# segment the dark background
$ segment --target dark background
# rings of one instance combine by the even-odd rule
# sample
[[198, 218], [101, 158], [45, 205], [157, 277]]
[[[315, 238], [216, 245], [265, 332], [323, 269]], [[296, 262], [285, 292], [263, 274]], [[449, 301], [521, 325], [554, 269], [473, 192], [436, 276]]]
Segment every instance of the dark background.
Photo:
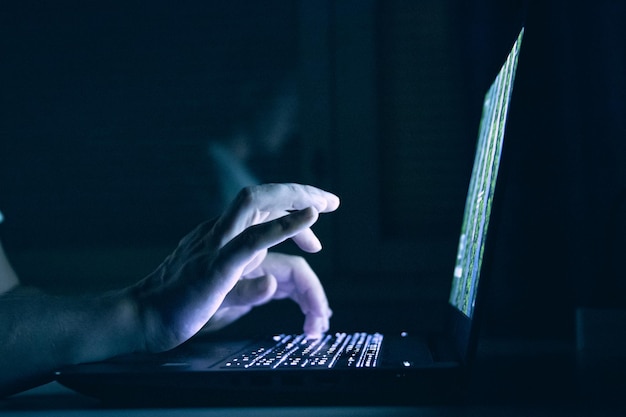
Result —
[[326, 285], [331, 302], [353, 313], [335, 317], [341, 323], [377, 304], [388, 314], [364, 314], [374, 324], [394, 326], [398, 318], [410, 314], [439, 325], [436, 313], [444, 306], [451, 276], [482, 96], [515, 37], [520, 17], [525, 14], [526, 31], [506, 144], [506, 188], [501, 196], [506, 215], [498, 219], [496, 260], [490, 267], [488, 330], [500, 334], [572, 338], [576, 306], [625, 306], [621, 255], [625, 248], [625, 47], [625, 5], [619, 1], [369, 1], [118, 1], [61, 1], [20, 1], [0, 6], [0, 206], [6, 218], [2, 228], [2, 242], [23, 281], [61, 292], [114, 287], [134, 281], [149, 272], [192, 226], [210, 216], [211, 172], [203, 156], [207, 138], [223, 135], [255, 106], [264, 106], [263, 96], [246, 96], [241, 84], [270, 85], [295, 70], [301, 93], [299, 133], [280, 156], [253, 159], [250, 163], [264, 181], [294, 181], [312, 183], [335, 191], [344, 200], [340, 211], [317, 225], [327, 251], [310, 259]]

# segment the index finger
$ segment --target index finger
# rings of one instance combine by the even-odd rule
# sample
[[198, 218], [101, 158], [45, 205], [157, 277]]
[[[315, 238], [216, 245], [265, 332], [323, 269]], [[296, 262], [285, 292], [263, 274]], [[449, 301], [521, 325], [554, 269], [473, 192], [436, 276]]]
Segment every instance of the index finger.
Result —
[[223, 298], [232, 288], [245, 271], [248, 266], [259, 254], [293, 236], [314, 223], [317, 218], [317, 213], [312, 209], [305, 209], [281, 218], [252, 227], [240, 234], [221, 249], [213, 262], [212, 269], [218, 274], [207, 284], [213, 287], [205, 293], [218, 294]]
[[221, 247], [249, 226], [272, 220], [282, 216], [287, 212], [312, 207], [319, 213], [331, 212], [337, 209], [339, 205], [339, 199], [336, 195], [313, 186], [291, 183], [286, 184], [267, 184], [249, 187], [242, 189], [223, 215], [218, 220], [215, 225], [215, 237], [219, 239], [218, 245]]

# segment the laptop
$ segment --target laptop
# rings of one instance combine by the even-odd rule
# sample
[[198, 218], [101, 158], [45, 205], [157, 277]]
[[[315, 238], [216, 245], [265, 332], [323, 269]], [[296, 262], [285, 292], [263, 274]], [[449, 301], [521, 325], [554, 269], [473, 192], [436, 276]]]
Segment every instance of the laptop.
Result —
[[255, 340], [221, 340], [199, 336], [168, 352], [157, 354], [134, 354], [99, 362], [70, 366], [56, 372], [56, 378], [62, 384], [77, 391], [115, 404], [160, 405], [279, 405], [418, 404], [450, 403], [461, 398], [477, 343], [477, 314], [480, 310], [481, 298], [479, 292], [484, 291], [485, 281], [479, 278], [489, 255], [488, 233], [503, 145], [505, 126], [524, 29], [522, 28], [497, 76], [485, 96], [474, 161], [460, 234], [457, 256], [452, 278], [445, 329], [441, 333], [427, 335], [402, 333], [396, 334], [357, 332], [330, 332], [317, 339], [307, 339], [303, 334], [275, 334]]

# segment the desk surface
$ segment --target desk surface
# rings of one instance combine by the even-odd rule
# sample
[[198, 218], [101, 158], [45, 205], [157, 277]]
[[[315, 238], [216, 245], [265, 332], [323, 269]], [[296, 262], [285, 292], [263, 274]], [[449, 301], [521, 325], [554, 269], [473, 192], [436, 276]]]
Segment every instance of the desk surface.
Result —
[[591, 410], [594, 416], [607, 417], [622, 415], [616, 411], [584, 408], [530, 406], [514, 407], [510, 405], [483, 405], [416, 407], [295, 407], [241, 408], [182, 408], [160, 409], [111, 409], [104, 407], [97, 401], [77, 394], [57, 383], [51, 383], [0, 402], [0, 411], [3, 416], [74, 416], [115, 417], [122, 416], [135, 417], [152, 416], [156, 417], [167, 416], [192, 417], [200, 416], [213, 417], [316, 417], [320, 416], [341, 417], [411, 417], [422, 416], [426, 417], [455, 416], [463, 417], [516, 416], [558, 416], [569, 417], [588, 416]]
[[[588, 416], [592, 411], [594, 416], [621, 416], [626, 402], [617, 403], [612, 399], [601, 398], [582, 402], [577, 382], [576, 373], [572, 371], [572, 349], [568, 344], [549, 342], [533, 343], [509, 341], [481, 344], [470, 388], [470, 398], [464, 406], [392, 407], [319, 407], [205, 408], [127, 409], [109, 408], [94, 399], [83, 396], [54, 382], [0, 401], [0, 413], [4, 416], [74, 416], [196, 416], [263, 417], [300, 416], [399, 416], [523, 416]], [[602, 381], [594, 379], [594, 384]]]

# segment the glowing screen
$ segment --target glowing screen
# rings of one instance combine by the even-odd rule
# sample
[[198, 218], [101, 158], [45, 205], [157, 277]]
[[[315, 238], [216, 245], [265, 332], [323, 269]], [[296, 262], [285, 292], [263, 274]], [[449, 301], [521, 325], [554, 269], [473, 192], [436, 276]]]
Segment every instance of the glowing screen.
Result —
[[518, 57], [524, 30], [522, 29], [510, 53], [492, 85], [485, 95], [473, 169], [466, 201], [450, 299], [450, 303], [469, 317], [473, 315], [476, 293], [483, 257], [484, 247], [500, 161], [507, 113], [511, 95]]

